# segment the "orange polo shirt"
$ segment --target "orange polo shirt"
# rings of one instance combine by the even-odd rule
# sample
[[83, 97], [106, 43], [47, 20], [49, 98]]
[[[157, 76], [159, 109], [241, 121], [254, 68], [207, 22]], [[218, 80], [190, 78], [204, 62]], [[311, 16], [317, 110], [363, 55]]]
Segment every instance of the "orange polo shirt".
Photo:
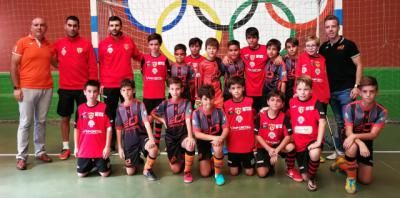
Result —
[[33, 37], [29, 35], [18, 40], [14, 49], [12, 53], [21, 56], [21, 59], [19, 67], [20, 85], [21, 88], [41, 89], [45, 89], [52, 88], [53, 84], [51, 74], [51, 69], [50, 62], [54, 51], [52, 47], [46, 39], [40, 42]]

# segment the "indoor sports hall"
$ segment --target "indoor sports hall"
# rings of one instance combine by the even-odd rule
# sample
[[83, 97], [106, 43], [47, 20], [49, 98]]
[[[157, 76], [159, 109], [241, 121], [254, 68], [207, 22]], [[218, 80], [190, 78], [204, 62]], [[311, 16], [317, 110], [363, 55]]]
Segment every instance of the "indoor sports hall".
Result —
[[[0, 197], [162, 197], [336, 197], [360, 197], [365, 198], [388, 197], [397, 197], [400, 192], [400, 56], [400, 1], [390, 0], [250, 0], [12, 0], [0, 0], [0, 163]], [[220, 44], [219, 57], [224, 57], [227, 52], [227, 43], [233, 39], [238, 40], [243, 48], [247, 45], [245, 32], [248, 27], [256, 27], [260, 32], [259, 43], [265, 45], [269, 39], [276, 38], [283, 44], [280, 53], [283, 57], [288, 53], [284, 48], [285, 40], [291, 36], [300, 40], [299, 51], [305, 49], [304, 38], [308, 35], [316, 35], [323, 42], [327, 41], [324, 28], [324, 18], [330, 14], [339, 17], [339, 34], [355, 42], [362, 57], [363, 75], [375, 76], [379, 84], [379, 91], [376, 101], [387, 109], [388, 113], [384, 128], [373, 144], [374, 156], [373, 183], [369, 185], [358, 185], [356, 194], [347, 194], [344, 188], [346, 177], [345, 173], [337, 171], [330, 171], [330, 165], [335, 161], [327, 159], [320, 165], [317, 176], [318, 190], [310, 193], [306, 188], [307, 182], [297, 183], [286, 176], [285, 163], [284, 158], [279, 158], [275, 170], [275, 174], [266, 178], [244, 175], [230, 176], [225, 155], [223, 171], [226, 181], [223, 186], [215, 185], [213, 177], [202, 178], [198, 170], [199, 163], [196, 156], [193, 166], [193, 183], [187, 184], [182, 182], [182, 174], [173, 174], [169, 168], [164, 139], [161, 140], [160, 153], [154, 166], [159, 180], [147, 181], [140, 172], [133, 176], [126, 176], [123, 162], [115, 151], [110, 157], [112, 174], [106, 178], [94, 173], [84, 178], [79, 178], [76, 174], [76, 160], [73, 155], [67, 160], [60, 160], [58, 156], [61, 150], [60, 117], [57, 113], [59, 78], [58, 70], [52, 66], [51, 75], [54, 83], [52, 97], [46, 123], [46, 150], [54, 162], [44, 163], [35, 159], [33, 143], [33, 125], [29, 137], [29, 154], [26, 171], [16, 170], [17, 132], [19, 121], [19, 108], [13, 94], [13, 83], [10, 75], [11, 55], [17, 40], [29, 34], [32, 18], [41, 17], [45, 19], [48, 27], [45, 38], [51, 43], [65, 36], [64, 26], [65, 18], [73, 14], [80, 18], [80, 36], [90, 40], [97, 56], [100, 41], [106, 38], [108, 34], [107, 24], [109, 16], [119, 16], [122, 20], [122, 32], [132, 38], [140, 52], [148, 53], [147, 36], [155, 32], [162, 36], [161, 52], [171, 61], [175, 61], [174, 46], [179, 43], [187, 44], [190, 38], [198, 37], [204, 41], [210, 37], [216, 38]], [[334, 149], [330, 132], [336, 129], [336, 123], [331, 109], [328, 105], [327, 119], [329, 124], [325, 131], [325, 142], [323, 156], [331, 154]], [[139, 62], [132, 61], [136, 86], [136, 98], [143, 100], [143, 81]], [[73, 119], [71, 119], [70, 145], [73, 145]], [[200, 54], [205, 54], [204, 45]]]

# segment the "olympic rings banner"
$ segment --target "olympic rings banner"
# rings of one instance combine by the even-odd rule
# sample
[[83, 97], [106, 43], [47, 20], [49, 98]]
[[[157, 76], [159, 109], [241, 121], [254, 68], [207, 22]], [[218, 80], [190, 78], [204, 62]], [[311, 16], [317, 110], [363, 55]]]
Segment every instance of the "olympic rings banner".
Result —
[[133, 27], [142, 32], [148, 34], [156, 32], [163, 36], [164, 43], [162, 47], [162, 51], [169, 59], [174, 60], [172, 50], [176, 44], [180, 43], [187, 44], [190, 38], [195, 37], [199, 37], [204, 41], [209, 37], [215, 37], [220, 41], [222, 50], [225, 50], [226, 41], [233, 39], [239, 40], [242, 46], [246, 46], [245, 35], [245, 30], [249, 27], [255, 27], [259, 29], [260, 33], [260, 43], [265, 44], [269, 39], [274, 38], [279, 40], [283, 43], [288, 37], [297, 37], [302, 41], [301, 34], [315, 34], [317, 19], [318, 16], [322, 22], [324, 16], [333, 12], [334, 0], [322, 0], [318, 8], [317, 0], [224, 0], [159, 0], [155, 1], [143, 0], [123, 0], [124, 9], [123, 13]]

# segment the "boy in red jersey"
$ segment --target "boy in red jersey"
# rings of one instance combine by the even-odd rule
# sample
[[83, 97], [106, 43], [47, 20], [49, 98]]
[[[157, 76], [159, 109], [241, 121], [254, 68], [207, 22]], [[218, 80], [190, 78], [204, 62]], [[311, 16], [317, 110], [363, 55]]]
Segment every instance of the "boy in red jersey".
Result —
[[105, 112], [106, 106], [104, 103], [97, 101], [98, 95], [99, 95], [100, 83], [94, 80], [88, 80], [84, 87], [84, 95], [86, 96], [87, 102], [79, 105], [76, 116], [74, 135], [75, 148], [74, 153], [77, 160], [77, 173], [79, 177], [85, 177], [93, 167], [96, 167], [101, 176], [106, 177], [110, 175], [111, 171], [110, 161], [109, 157], [110, 153], [110, 144], [112, 136], [112, 130], [109, 119]]
[[[150, 52], [149, 54], [144, 54], [141, 63], [141, 70], [143, 77], [143, 102], [145, 105], [147, 112], [150, 112], [162, 102], [165, 98], [165, 84], [168, 72], [169, 62], [167, 58], [162, 54], [161, 55], [160, 47], [162, 43], [162, 36], [156, 33], [154, 33], [149, 35], [147, 39]], [[158, 147], [159, 145], [161, 134], [162, 124], [156, 120], [155, 125], [155, 142]], [[151, 116], [149, 116], [149, 122], [153, 123]]]
[[346, 137], [342, 146], [345, 148], [345, 160], [338, 159], [336, 163], [340, 169], [346, 172], [347, 176], [345, 188], [347, 192], [352, 194], [356, 192], [356, 180], [362, 184], [370, 184], [372, 181], [373, 155], [373, 141], [378, 137], [384, 126], [387, 118], [387, 110], [375, 101], [375, 99], [378, 94], [378, 84], [376, 78], [369, 76], [364, 76], [360, 82], [360, 93], [361, 99], [351, 103], [346, 106], [345, 115]]
[[284, 105], [284, 94], [275, 90], [270, 92], [267, 96], [267, 103], [269, 107], [266, 111], [259, 112], [255, 122], [255, 130], [257, 145], [257, 151], [256, 155], [257, 165], [256, 163], [258, 176], [262, 178], [268, 176], [268, 172], [274, 173], [274, 166], [278, 159], [278, 155], [285, 156], [287, 168], [287, 176], [293, 179], [294, 181], [299, 182], [303, 181], [303, 180], [297, 169], [294, 168], [295, 164], [295, 159], [296, 153], [294, 144], [290, 142], [292, 131], [292, 129], [289, 118], [281, 111]]
[[193, 77], [191, 81], [190, 82], [190, 87], [191, 101], [193, 105], [195, 103], [195, 99], [198, 98], [197, 93], [197, 91], [200, 87], [198, 82], [199, 80], [198, 67], [199, 63], [203, 61], [205, 59], [200, 53], [203, 41], [199, 38], [195, 37], [190, 39], [188, 44], [191, 54], [186, 57], [185, 58], [185, 62], [192, 68], [193, 72]]
[[169, 92], [171, 98], [163, 101], [160, 105], [151, 112], [152, 117], [165, 125], [166, 131], [165, 141], [166, 145], [170, 168], [174, 174], [180, 173], [184, 167], [184, 183], [191, 183], [193, 180], [191, 169], [193, 163], [195, 152], [195, 140], [192, 132], [191, 121], [192, 106], [189, 100], [181, 97], [181, 95], [184, 90], [183, 83], [181, 79], [177, 77], [173, 77], [168, 80]]
[[158, 180], [152, 169], [156, 159], [158, 151], [152, 132], [152, 130], [148, 118], [147, 112], [143, 103], [134, 98], [135, 88], [135, 84], [133, 80], [126, 79], [121, 82], [121, 94], [124, 98], [124, 102], [119, 105], [116, 115], [116, 123], [118, 150], [120, 158], [125, 161], [125, 166], [127, 175], [134, 175], [137, 171], [140, 159], [140, 153], [147, 157], [145, 165], [144, 164], [143, 175], [150, 181]]
[[275, 39], [272, 39], [267, 42], [267, 55], [269, 59], [265, 65], [264, 72], [265, 70], [265, 80], [263, 90], [263, 97], [266, 98], [266, 97], [270, 91], [272, 91], [276, 90], [285, 93], [286, 87], [287, 75], [286, 66], [284, 62], [280, 64], [275, 64], [275, 59], [279, 57], [279, 52], [281, 48], [281, 44], [279, 40]]
[[[225, 180], [221, 170], [223, 166], [223, 144], [229, 132], [228, 124], [223, 110], [215, 107], [213, 101], [215, 93], [212, 85], [203, 85], [199, 90], [199, 96], [201, 99], [201, 106], [192, 113], [192, 123], [193, 131], [197, 140], [197, 145], [200, 163], [199, 166], [201, 176], [206, 177], [210, 176], [211, 172], [211, 158], [213, 158], [214, 165], [215, 179], [217, 185], [224, 185]], [[213, 149], [215, 155], [212, 155], [211, 148]]]
[[291, 99], [289, 112], [291, 120], [293, 131], [292, 137], [294, 141], [296, 149], [296, 156], [298, 165], [304, 181], [308, 181], [307, 190], [312, 191], [317, 190], [316, 177], [317, 172], [320, 162], [320, 156], [322, 148], [323, 139], [326, 123], [325, 112], [320, 102], [316, 98], [312, 96], [312, 79], [306, 75], [296, 78], [296, 97]]
[[186, 50], [186, 46], [182, 44], [177, 44], [174, 48], [175, 63], [172, 63], [168, 72], [170, 77], [177, 77], [182, 80], [183, 85], [182, 89], [183, 92], [180, 97], [187, 99], [190, 101], [191, 100], [190, 91], [190, 85], [189, 85], [192, 80], [194, 72], [193, 71], [191, 67], [186, 63], [185, 62]]
[[325, 112], [326, 112], [330, 97], [330, 92], [328, 79], [326, 69], [325, 58], [318, 53], [319, 45], [320, 43], [318, 38], [314, 36], [307, 36], [305, 40], [305, 51], [299, 55], [297, 64], [296, 69], [296, 77], [300, 77], [302, 75], [309, 75], [313, 82], [313, 96], [322, 103]]
[[238, 76], [234, 76], [229, 79], [227, 85], [232, 98], [228, 100], [224, 103], [224, 109], [229, 126], [230, 131], [227, 138], [228, 158], [228, 165], [230, 168], [230, 174], [234, 176], [239, 175], [239, 169], [243, 167], [247, 176], [252, 176], [254, 173], [254, 163], [255, 165], [253, 150], [255, 145], [254, 136], [254, 122], [253, 120], [255, 112], [252, 106], [253, 100], [249, 97], [243, 96], [245, 84], [244, 79]]
[[295, 70], [298, 58], [298, 51], [299, 41], [295, 38], [288, 38], [285, 42], [285, 49], [287, 50], [287, 54], [288, 55], [284, 56], [284, 61], [286, 65], [287, 77], [286, 87], [285, 94], [285, 103], [284, 112], [286, 112], [289, 108], [289, 100], [293, 97], [294, 93], [295, 75]]
[[[239, 41], [235, 40], [232, 40], [227, 43], [228, 51], [227, 56], [229, 60], [229, 64], [223, 64], [224, 74], [224, 90], [223, 94], [224, 100], [225, 101], [231, 98], [233, 98], [232, 97], [229, 91], [228, 81], [230, 77], [238, 76], [244, 79], [244, 63], [242, 59], [240, 57], [240, 45]], [[243, 91], [243, 95], [245, 95], [244, 93]]]
[[[219, 44], [217, 40], [214, 38], [208, 38], [205, 44], [207, 56], [199, 65], [199, 71], [200, 77], [199, 84], [201, 85], [205, 84], [204, 85], [208, 84], [213, 86], [215, 92], [215, 96], [213, 102], [214, 102], [214, 106], [218, 108], [222, 108], [223, 106], [223, 99], [220, 78], [223, 74], [222, 64], [220, 59], [217, 57], [217, 53], [219, 48]], [[200, 99], [199, 97], [198, 100]]]

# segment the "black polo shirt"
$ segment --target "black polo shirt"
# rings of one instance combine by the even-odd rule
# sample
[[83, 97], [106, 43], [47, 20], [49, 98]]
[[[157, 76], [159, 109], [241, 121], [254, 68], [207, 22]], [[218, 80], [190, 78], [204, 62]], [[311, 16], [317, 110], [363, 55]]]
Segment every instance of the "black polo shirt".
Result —
[[320, 46], [319, 53], [325, 57], [326, 61], [327, 71], [329, 84], [331, 92], [344, 90], [349, 88], [353, 88], [355, 83], [356, 77], [356, 68], [357, 66], [353, 63], [352, 58], [361, 55], [356, 45], [353, 41], [348, 40], [341, 36], [338, 42], [331, 45], [329, 41], [327, 41]]

